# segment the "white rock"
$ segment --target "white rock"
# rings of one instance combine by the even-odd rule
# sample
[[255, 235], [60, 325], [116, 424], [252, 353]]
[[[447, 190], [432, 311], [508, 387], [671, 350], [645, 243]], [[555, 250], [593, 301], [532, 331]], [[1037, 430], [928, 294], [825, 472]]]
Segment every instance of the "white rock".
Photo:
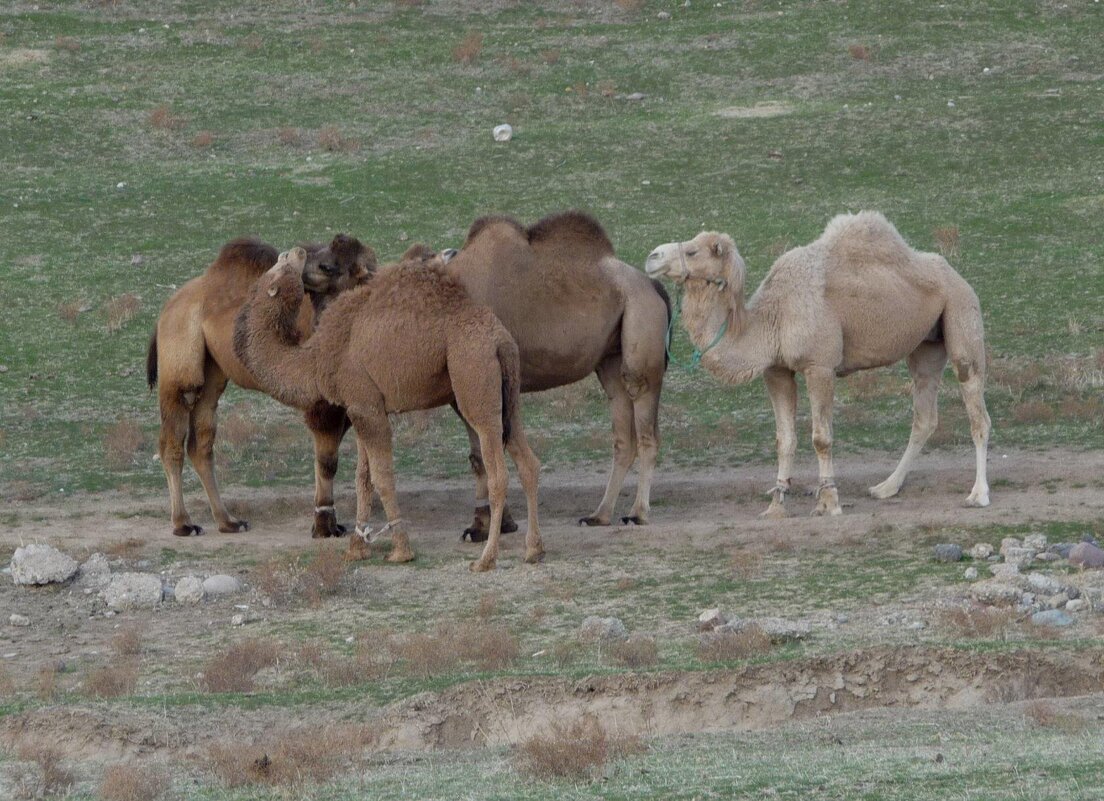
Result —
[[1024, 547], [1033, 549], [1036, 551], [1041, 551], [1046, 549], [1048, 542], [1046, 535], [1041, 533], [1034, 533], [1025, 537], [1023, 543]]
[[657, 13], [657, 19], [662, 20], [668, 20], [671, 18], [671, 14], [666, 11], [661, 11]]
[[698, 618], [698, 631], [709, 631], [724, 625], [727, 621], [726, 617], [722, 614], [719, 608], [713, 608], [702, 611]]
[[10, 625], [20, 627], [26, 627], [30, 625], [30, 619], [26, 616], [16, 613], [12, 613], [9, 618]]
[[96, 589], [103, 588], [111, 578], [111, 571], [107, 557], [100, 553], [93, 553], [80, 567], [78, 581], [81, 585]]
[[973, 559], [982, 560], [986, 559], [993, 554], [993, 547], [988, 543], [984, 543], [978, 542], [969, 550], [969, 554]]
[[606, 640], [604, 641], [627, 639], [627, 631], [622, 621], [615, 617], [604, 618], [596, 616], [590, 616], [585, 618], [580, 628], [579, 638], [585, 641]]
[[806, 639], [811, 633], [811, 625], [805, 621], [797, 621], [771, 617], [757, 618], [752, 622], [758, 625], [770, 638], [772, 642], [779, 643]]
[[1087, 600], [1083, 598], [1076, 598], [1068, 601], [1065, 606], [1066, 611], [1073, 612], [1081, 611], [1088, 608], [1089, 604]]
[[162, 585], [159, 576], [145, 573], [120, 573], [112, 576], [110, 581], [100, 594], [105, 603], [113, 610], [120, 611], [122, 610], [155, 606], [162, 601]]
[[245, 620], [244, 615], [240, 614], [232, 615], [231, 622], [231, 626], [240, 626], [244, 625]]
[[1032, 572], [1027, 575], [1027, 580], [1033, 589], [1052, 595], [1062, 592], [1065, 587], [1062, 583], [1049, 576], [1036, 572]]
[[236, 577], [224, 574], [210, 576], [201, 583], [206, 596], [210, 597], [233, 594], [241, 591], [242, 587], [241, 583]]
[[964, 572], [964, 578], [968, 580], [974, 580], [978, 578], [978, 573], [977, 568], [973, 567], [968, 567]]
[[991, 579], [977, 582], [970, 587], [970, 594], [980, 602], [988, 604], [997, 604], [1014, 603], [1020, 600], [1023, 594], [1021, 590], [1011, 585], [995, 579]]
[[1022, 547], [1010, 547], [1003, 552], [1006, 563], [1016, 565], [1022, 568], [1030, 564], [1034, 559], [1036, 552], [1034, 549]]
[[989, 564], [989, 569], [994, 577], [1006, 580], [1020, 580], [1021, 574], [1018, 565], [1014, 564], [998, 563]]
[[200, 603], [205, 598], [204, 582], [196, 576], [188, 576], [179, 580], [175, 586], [174, 590], [175, 600], [180, 603], [192, 605]]
[[14, 583], [18, 585], [40, 585], [64, 582], [71, 578], [78, 570], [78, 563], [72, 558], [49, 545], [41, 543], [34, 543], [16, 549], [11, 561], [11, 573]]
[[511, 140], [513, 133], [512, 125], [507, 124], [501, 124], [493, 128], [493, 137], [496, 142], [505, 142]]
[[1002, 539], [999, 553], [1004, 557], [1007, 549], [1013, 547], [1022, 547], [1023, 543], [1019, 538], [1011, 537], [1006, 537]]

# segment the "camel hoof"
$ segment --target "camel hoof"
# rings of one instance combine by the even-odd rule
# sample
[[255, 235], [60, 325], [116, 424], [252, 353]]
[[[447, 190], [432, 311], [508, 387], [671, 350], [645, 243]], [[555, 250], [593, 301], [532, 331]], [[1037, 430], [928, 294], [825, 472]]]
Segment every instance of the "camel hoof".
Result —
[[965, 500], [964, 505], [969, 508], [983, 508], [990, 505], [990, 501], [988, 495], [981, 495], [977, 496], [971, 495]]
[[578, 520], [578, 525], [591, 527], [598, 526], [606, 526], [610, 525], [609, 520], [603, 520], [596, 516], [586, 516], [588, 517], [583, 517]]
[[242, 520], [232, 521], [226, 524], [219, 524], [219, 530], [222, 533], [236, 533], [249, 530], [249, 522]]
[[347, 531], [346, 527], [336, 522], [336, 519], [333, 513], [328, 512], [316, 515], [312, 528], [312, 538], [317, 539], [323, 538], [340, 537], [344, 535]]
[[545, 553], [543, 549], [535, 552], [527, 552], [524, 561], [529, 564], [537, 564], [543, 562]]
[[[513, 520], [504, 518], [501, 523], [500, 530], [501, 533], [514, 533], [518, 531], [519, 527], [517, 523]], [[486, 536], [482, 537], [485, 541]]]
[[900, 487], [889, 485], [885, 482], [868, 488], [869, 495], [876, 499], [883, 500], [893, 497], [898, 494]]
[[184, 524], [173, 529], [173, 535], [179, 537], [184, 537], [199, 536], [203, 535], [203, 530], [200, 526], [192, 524]]
[[[460, 541], [464, 542], [469, 540], [473, 543], [485, 542], [488, 538], [489, 534], [485, 530], [473, 527], [469, 527], [461, 534]], [[504, 527], [502, 530], [507, 531]]]
[[469, 570], [476, 573], [484, 572], [488, 572], [495, 569], [496, 563], [493, 561], [485, 563], [481, 560], [477, 560], [470, 563]]
[[415, 556], [413, 552], [409, 550], [399, 550], [401, 551], [392, 550], [386, 558], [386, 561], [393, 563], [406, 563], [414, 560]]
[[350, 562], [365, 561], [371, 558], [371, 547], [360, 537], [349, 539], [349, 545], [344, 555], [345, 561]]
[[622, 524], [626, 525], [637, 526], [647, 525], [646, 519], [634, 514], [633, 516], [623, 516], [621, 519]]

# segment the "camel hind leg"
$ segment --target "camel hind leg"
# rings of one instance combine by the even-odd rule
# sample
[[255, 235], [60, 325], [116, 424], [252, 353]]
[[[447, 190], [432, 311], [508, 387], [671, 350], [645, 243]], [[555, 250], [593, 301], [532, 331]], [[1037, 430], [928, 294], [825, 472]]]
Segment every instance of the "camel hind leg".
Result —
[[580, 525], [597, 526], [609, 525], [623, 482], [636, 457], [637, 449], [633, 402], [621, 379], [621, 360], [619, 356], [605, 358], [599, 365], [596, 373], [609, 401], [614, 439], [613, 444], [613, 461], [604, 494], [598, 507], [592, 515], [579, 519]]
[[832, 449], [833, 442], [832, 417], [835, 378], [833, 369], [813, 367], [804, 372], [810, 402], [813, 446], [818, 458], [819, 472], [819, 483], [817, 491], [817, 503], [812, 515], [828, 515], [835, 516], [842, 513], [835, 482]]
[[189, 435], [191, 406], [195, 402], [196, 390], [182, 391], [162, 381], [159, 394], [161, 421], [159, 437], [159, 456], [165, 473], [169, 491], [171, 520], [174, 536], [190, 536], [203, 534], [202, 528], [192, 523], [184, 503], [182, 484], [182, 475], [185, 456], [185, 443]]
[[912, 380], [913, 412], [912, 430], [905, 450], [897, 466], [888, 478], [869, 489], [870, 496], [880, 499], [886, 499], [897, 494], [911, 469], [913, 463], [938, 424], [938, 391], [947, 358], [947, 353], [943, 342], [930, 342], [924, 341], [908, 357], [908, 366]]
[[348, 417], [343, 409], [324, 402], [319, 402], [305, 412], [304, 419], [313, 439], [315, 462], [315, 505], [312, 538], [340, 537], [346, 533], [346, 528], [338, 523], [335, 510], [333, 485], [338, 466], [338, 452], [340, 444], [350, 425]]
[[248, 523], [231, 515], [222, 500], [214, 468], [213, 450], [217, 429], [217, 405], [225, 389], [228, 379], [212, 360], [208, 360], [205, 371], [205, 380], [190, 414], [190, 429], [187, 442], [189, 458], [205, 489], [213, 517], [220, 533], [233, 533], [249, 529]]
[[[414, 559], [414, 553], [410, 547], [405, 525], [401, 518], [395, 487], [391, 428], [381, 398], [378, 407], [370, 409], [347, 410], [356, 432], [358, 443], [358, 490], [357, 529], [367, 533], [369, 529], [371, 494], [370, 488], [373, 484], [379, 495], [387, 518], [385, 529], [390, 531], [392, 536], [392, 548], [387, 558], [389, 562], [407, 562]], [[368, 465], [368, 473], [362, 473], [361, 464], [366, 461]]]
[[[455, 400], [451, 405], [454, 411], [464, 424], [469, 439], [470, 447], [469, 461], [476, 480], [476, 501], [472, 525], [465, 529], [461, 535], [461, 540], [470, 539], [473, 543], [486, 541], [489, 529], [490, 509], [488, 498], [487, 477], [478, 435], [460, 412]], [[517, 531], [518, 527], [511, 514], [508, 505], [503, 511], [502, 533], [512, 533]]]
[[981, 311], [973, 291], [962, 281], [962, 288], [951, 297], [944, 313], [944, 338], [949, 357], [961, 386], [961, 392], [970, 423], [971, 435], [975, 448], [975, 482], [965, 501], [967, 507], [987, 507], [990, 502], [987, 475], [987, 454], [991, 423], [984, 399], [984, 391], [987, 367]]

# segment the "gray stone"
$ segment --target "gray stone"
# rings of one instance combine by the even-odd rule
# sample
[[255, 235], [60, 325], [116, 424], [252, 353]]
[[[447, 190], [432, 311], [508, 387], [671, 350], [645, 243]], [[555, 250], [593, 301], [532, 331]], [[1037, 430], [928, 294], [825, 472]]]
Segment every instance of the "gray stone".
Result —
[[1075, 545], [1075, 543], [1065, 542], [1055, 543], [1048, 546], [1047, 551], [1049, 553], [1055, 554], [1064, 559], [1068, 559], [1070, 552]]
[[11, 561], [11, 573], [14, 583], [18, 585], [39, 585], [66, 582], [78, 571], [78, 562], [50, 545], [39, 543], [34, 543], [16, 549]]
[[1084, 568], [1099, 568], [1104, 567], [1104, 550], [1090, 543], [1079, 543], [1071, 549], [1067, 558], [1071, 564], [1080, 566]]
[[961, 560], [963, 556], [962, 548], [959, 545], [951, 543], [937, 544], [934, 548], [934, 558], [940, 562], [956, 562]]
[[978, 572], [976, 567], [968, 567], [964, 572], [964, 578], [968, 580], [976, 580], [978, 577]]
[[626, 639], [628, 635], [624, 624], [617, 617], [609, 617], [587, 616], [580, 627], [579, 638], [584, 641], [609, 641]]
[[806, 639], [811, 633], [811, 627], [808, 622], [791, 620], [773, 617], [756, 618], [753, 622], [758, 625], [770, 638], [773, 643], [780, 643]]
[[175, 586], [174, 591], [175, 600], [180, 603], [193, 605], [201, 602], [205, 598], [204, 582], [196, 576], [188, 576], [179, 580]]
[[12, 613], [9, 618], [9, 624], [18, 627], [25, 627], [30, 626], [30, 619], [26, 616], [16, 613]]
[[242, 587], [241, 583], [236, 577], [224, 574], [210, 576], [204, 580], [202, 586], [206, 596], [210, 597], [234, 594], [241, 591]]
[[1000, 556], [1005, 556], [1008, 548], [1016, 547], [1017, 548], [1022, 547], [1023, 543], [1019, 538], [1011, 537], [1006, 537], [1002, 539], [1000, 548], [999, 549]]
[[245, 622], [245, 617], [241, 614], [237, 614], [232, 616], [231, 621], [231, 626], [243, 626]]
[[1064, 558], [1057, 553], [1047, 551], [1036, 553], [1035, 561], [1048, 562], [1058, 561]]
[[1066, 593], [1062, 592], [1045, 598], [1040, 602], [1040, 606], [1045, 609], [1060, 609], [1065, 607], [1070, 599]]
[[1039, 533], [1033, 533], [1026, 536], [1023, 541], [1024, 547], [1031, 548], [1036, 551], [1041, 551], [1046, 549], [1047, 545], [1047, 538], [1045, 534]]
[[974, 559], [982, 560], [987, 559], [993, 554], [993, 547], [988, 543], [982, 543], [980, 542], [973, 545], [968, 554]]
[[102, 553], [94, 553], [80, 566], [78, 582], [83, 586], [95, 589], [101, 588], [107, 584], [111, 576], [111, 572], [108, 560]]
[[1035, 590], [1050, 595], [1056, 594], [1062, 592], [1065, 588], [1064, 584], [1050, 576], [1037, 572], [1033, 572], [1026, 575], [1028, 584]]
[[1017, 582], [1021, 580], [1021, 574], [1019, 568], [1016, 564], [994, 563], [989, 565], [989, 570], [994, 577], [1011, 582]]
[[1022, 547], [1013, 547], [1003, 549], [1006, 563], [1010, 564], [1014, 564], [1022, 568], [1029, 565], [1034, 559], [1036, 552], [1034, 549]]
[[726, 617], [722, 614], [719, 608], [713, 608], [702, 611], [698, 618], [698, 632], [711, 631], [724, 625], [727, 621]]
[[977, 582], [970, 587], [970, 595], [983, 604], [1005, 604], [1018, 602], [1023, 594], [1021, 590], [1014, 586], [995, 579], [990, 579]]
[[1079, 598], [1068, 600], [1065, 606], [1066, 611], [1071, 612], [1077, 612], [1089, 608], [1089, 603], [1086, 599]]
[[100, 594], [105, 603], [112, 609], [118, 611], [130, 609], [156, 606], [162, 599], [162, 584], [159, 576], [143, 573], [120, 573], [112, 576], [110, 581]]
[[1071, 625], [1074, 621], [1072, 617], [1064, 611], [1057, 609], [1052, 609], [1044, 611], [1038, 612], [1031, 616], [1031, 622], [1036, 625], [1052, 627], [1063, 627]]

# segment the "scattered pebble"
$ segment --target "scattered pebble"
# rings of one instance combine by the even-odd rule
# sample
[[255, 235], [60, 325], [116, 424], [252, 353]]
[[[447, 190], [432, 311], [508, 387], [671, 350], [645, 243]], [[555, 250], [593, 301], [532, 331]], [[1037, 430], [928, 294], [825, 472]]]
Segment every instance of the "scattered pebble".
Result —
[[727, 620], [719, 608], [713, 608], [702, 611], [698, 618], [698, 632], [710, 631], [726, 624]]
[[956, 562], [961, 560], [963, 555], [962, 549], [959, 545], [951, 543], [939, 544], [934, 547], [934, 558], [940, 562]]
[[1025, 537], [1023, 541], [1023, 546], [1026, 548], [1030, 548], [1039, 551], [1045, 550], [1047, 547], [1047, 538], [1045, 534], [1039, 533], [1032, 533]]
[[0, 374], [8, 372], [9, 368], [6, 365], [0, 364]]
[[671, 19], [671, 14], [666, 11], [661, 11], [656, 14], [658, 20], [667, 20]]
[[1035, 613], [1031, 617], [1031, 622], [1036, 625], [1052, 627], [1063, 627], [1071, 625], [1074, 621], [1072, 617], [1064, 611], [1057, 609], [1052, 609]]
[[1068, 601], [1065, 606], [1066, 611], [1071, 612], [1076, 612], [1081, 611], [1089, 607], [1089, 602], [1082, 598], [1075, 598]]
[[131, 266], [139, 266], [143, 263], [144, 259], [141, 254], [133, 254], [130, 262]]
[[30, 626], [30, 619], [26, 616], [16, 613], [12, 613], [9, 618], [10, 625], [18, 627], [25, 627]]
[[231, 622], [230, 620], [232, 626], [240, 626], [244, 625], [245, 620], [244, 615], [240, 614], [232, 615]]
[[968, 580], [974, 580], [978, 578], [978, 573], [977, 568], [973, 567], [968, 567], [964, 572], [964, 578]]
[[509, 124], [501, 124], [493, 128], [493, 137], [496, 142], [504, 142], [512, 140], [513, 130]]
[[116, 574], [112, 576], [109, 582], [99, 594], [110, 609], [118, 611], [158, 605], [162, 601], [163, 593], [161, 579], [154, 574], [129, 572]]
[[988, 559], [993, 553], [993, 546], [988, 543], [984, 543], [978, 542], [970, 549], [969, 554], [973, 559], [981, 560]]

